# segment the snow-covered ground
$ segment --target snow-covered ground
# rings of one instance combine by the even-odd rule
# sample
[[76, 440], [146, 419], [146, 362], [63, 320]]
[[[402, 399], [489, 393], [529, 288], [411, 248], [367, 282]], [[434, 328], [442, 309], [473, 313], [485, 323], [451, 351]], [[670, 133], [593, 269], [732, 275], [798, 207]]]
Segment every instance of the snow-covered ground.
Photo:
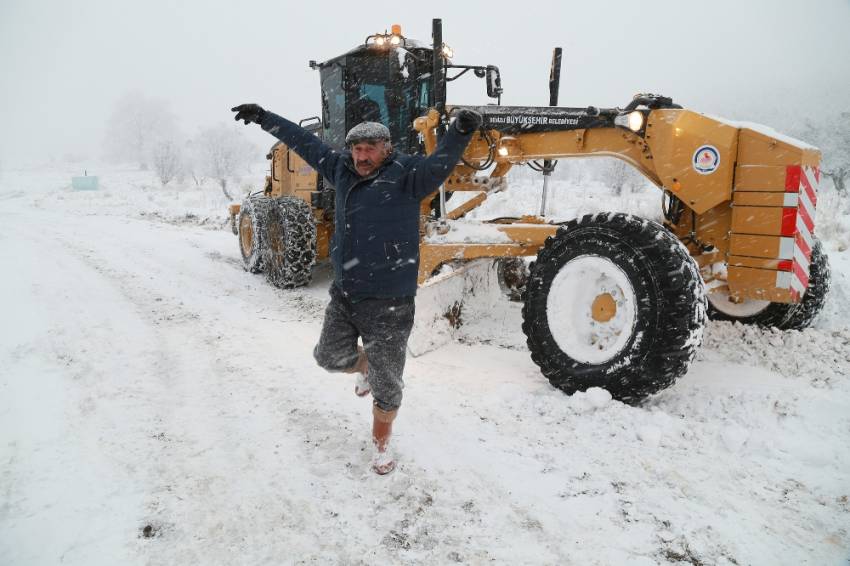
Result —
[[[368, 471], [370, 403], [354, 396], [351, 376], [328, 375], [314, 364], [311, 351], [319, 331], [330, 276], [327, 266], [319, 267], [311, 287], [285, 292], [242, 270], [235, 238], [226, 224], [226, 202], [214, 185], [159, 188], [150, 173], [101, 168], [99, 192], [70, 191], [71, 167], [3, 172], [0, 187], [3, 215], [0, 230], [0, 313], [0, 565], [107, 564], [679, 564], [846, 564], [850, 555], [850, 268], [846, 221], [827, 206], [823, 233], [833, 269], [833, 294], [815, 327], [802, 332], [776, 332], [725, 323], [710, 323], [696, 363], [677, 384], [638, 407], [622, 405], [598, 388], [569, 397], [551, 387], [528, 357], [517, 303], [493, 299], [470, 316], [453, 343], [408, 361], [404, 404], [394, 430], [400, 469], [383, 478]], [[591, 184], [582, 189], [560, 181], [551, 210], [555, 216], [622, 208], [644, 216], [657, 216], [659, 194], [650, 190], [618, 198]], [[498, 194], [481, 211], [495, 216], [537, 211], [539, 191], [527, 187]]]

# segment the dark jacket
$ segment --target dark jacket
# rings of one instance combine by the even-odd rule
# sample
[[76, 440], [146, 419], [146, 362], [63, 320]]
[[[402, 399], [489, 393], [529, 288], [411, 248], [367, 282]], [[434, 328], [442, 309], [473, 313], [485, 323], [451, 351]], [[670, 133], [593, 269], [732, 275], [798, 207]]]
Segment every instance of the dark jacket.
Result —
[[335, 272], [335, 284], [347, 295], [354, 299], [403, 297], [416, 295], [419, 258], [419, 218], [420, 202], [424, 197], [438, 189], [455, 167], [473, 134], [462, 134], [452, 125], [430, 156], [408, 155], [393, 151], [379, 168], [368, 177], [361, 177], [355, 170], [350, 150], [336, 151], [312, 134], [290, 121], [268, 111], [261, 123], [262, 128], [275, 136], [299, 155], [335, 187], [335, 228], [330, 253]]

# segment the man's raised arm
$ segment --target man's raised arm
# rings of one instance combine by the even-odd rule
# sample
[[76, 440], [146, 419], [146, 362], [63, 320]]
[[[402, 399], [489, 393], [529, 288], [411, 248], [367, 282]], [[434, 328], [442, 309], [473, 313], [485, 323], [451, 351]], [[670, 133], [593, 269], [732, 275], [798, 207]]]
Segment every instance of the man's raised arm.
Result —
[[464, 152], [471, 139], [473, 134], [482, 124], [482, 116], [474, 111], [466, 109], [460, 109], [457, 114], [455, 120], [441, 140], [433, 153], [423, 158], [416, 163], [408, 178], [408, 186], [415, 198], [422, 199], [436, 190], [448, 177], [454, 169]]
[[246, 125], [252, 122], [259, 124], [265, 130], [281, 141], [301, 157], [332, 184], [336, 183], [335, 170], [340, 154], [313, 134], [296, 124], [272, 112], [265, 110], [257, 104], [243, 104], [230, 109], [236, 113], [235, 120], [243, 120]]

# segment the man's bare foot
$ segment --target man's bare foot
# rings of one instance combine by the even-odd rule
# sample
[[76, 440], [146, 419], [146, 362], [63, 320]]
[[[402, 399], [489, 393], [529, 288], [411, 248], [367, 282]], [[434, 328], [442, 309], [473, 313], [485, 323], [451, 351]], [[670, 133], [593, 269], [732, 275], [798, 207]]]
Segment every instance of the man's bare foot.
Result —
[[390, 448], [390, 441], [392, 430], [392, 424], [397, 414], [397, 410], [389, 411], [382, 410], [376, 406], [373, 406], [373, 424], [372, 437], [374, 449], [372, 461], [372, 470], [379, 475], [384, 475], [393, 471], [396, 467], [396, 463]]
[[379, 475], [384, 475], [388, 474], [394, 470], [396, 466], [396, 462], [389, 447], [385, 447], [384, 452], [380, 451], [376, 448], [373, 454], [372, 465], [372, 470]]
[[359, 397], [363, 397], [367, 395], [371, 392], [371, 388], [366, 375], [363, 373], [358, 373], [355, 384], [355, 394]]

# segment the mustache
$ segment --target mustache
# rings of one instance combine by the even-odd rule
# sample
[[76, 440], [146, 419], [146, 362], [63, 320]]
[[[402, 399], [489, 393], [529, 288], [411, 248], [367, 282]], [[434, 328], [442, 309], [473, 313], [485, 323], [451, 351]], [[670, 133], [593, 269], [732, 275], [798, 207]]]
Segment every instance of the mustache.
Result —
[[366, 159], [367, 160], [360, 160], [356, 162], [357, 167], [358, 166], [363, 165], [368, 165], [370, 166], [375, 164], [370, 160]]

